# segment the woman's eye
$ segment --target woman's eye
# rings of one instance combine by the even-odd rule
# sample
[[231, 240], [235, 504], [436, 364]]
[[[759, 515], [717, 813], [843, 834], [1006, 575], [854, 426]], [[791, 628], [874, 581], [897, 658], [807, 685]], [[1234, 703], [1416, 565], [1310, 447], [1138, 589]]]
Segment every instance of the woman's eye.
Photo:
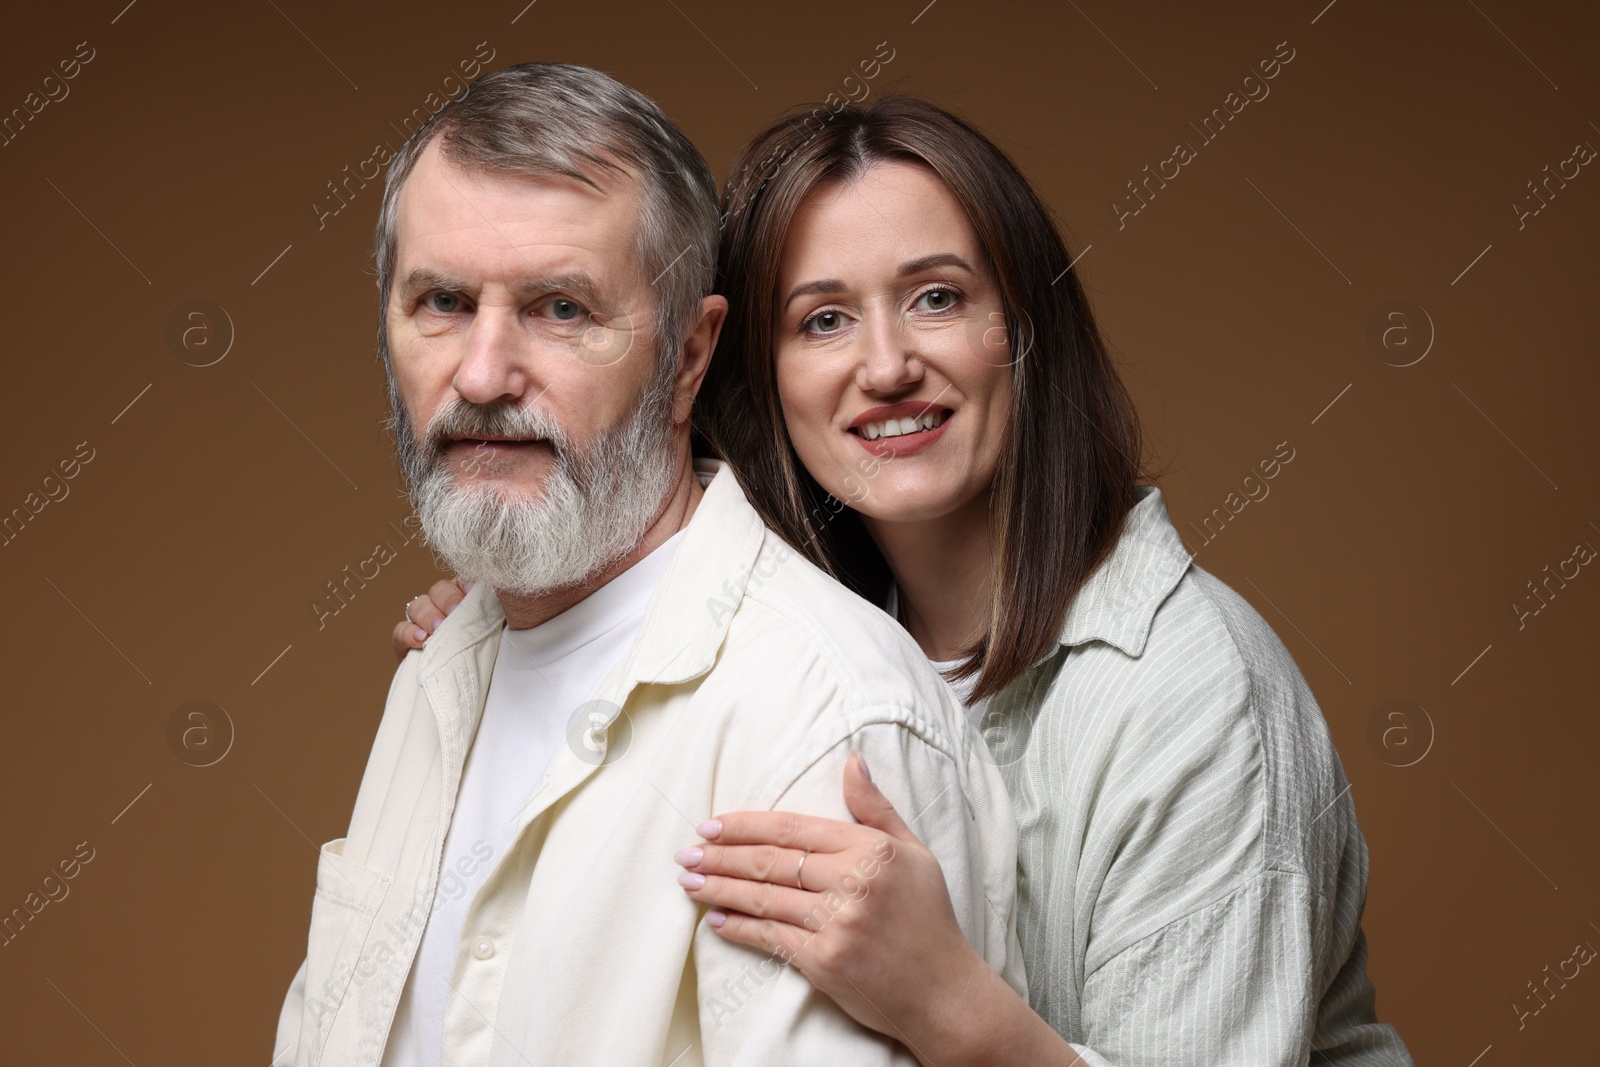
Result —
[[425, 298], [425, 302], [430, 310], [443, 314], [448, 314], [459, 310], [461, 302], [459, 296], [453, 293], [441, 292], [436, 292]]
[[841, 329], [844, 321], [843, 315], [836, 311], [829, 310], [820, 312], [810, 317], [804, 325], [807, 330], [814, 333], [825, 334], [836, 332]]
[[944, 289], [934, 289], [926, 292], [919, 296], [915, 305], [918, 309], [928, 311], [943, 311], [953, 306], [956, 295], [952, 290]]

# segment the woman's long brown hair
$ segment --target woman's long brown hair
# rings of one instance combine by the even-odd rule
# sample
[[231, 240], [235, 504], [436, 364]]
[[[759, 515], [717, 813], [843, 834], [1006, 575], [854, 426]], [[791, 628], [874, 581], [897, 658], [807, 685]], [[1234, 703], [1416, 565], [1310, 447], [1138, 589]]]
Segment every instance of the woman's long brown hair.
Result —
[[1012, 362], [1013, 399], [1007, 439], [991, 492], [992, 592], [988, 628], [949, 677], [960, 678], [982, 671], [971, 698], [993, 695], [1055, 649], [1071, 599], [1116, 543], [1139, 480], [1140, 437], [1136, 414], [1099, 333], [1053, 218], [1013, 162], [985, 136], [954, 115], [917, 98], [889, 95], [866, 107], [814, 108], [774, 122], [755, 137], [737, 157], [725, 190], [717, 289], [731, 305], [697, 408], [697, 430], [711, 450], [732, 465], [749, 500], [769, 525], [800, 552], [863, 595], [881, 600], [891, 576], [856, 513], [823, 491], [800, 463], [785, 428], [774, 367], [778, 272], [787, 232], [798, 207], [819, 183], [848, 183], [876, 162], [911, 161], [927, 166], [941, 177], [967, 212], [1001, 293]]

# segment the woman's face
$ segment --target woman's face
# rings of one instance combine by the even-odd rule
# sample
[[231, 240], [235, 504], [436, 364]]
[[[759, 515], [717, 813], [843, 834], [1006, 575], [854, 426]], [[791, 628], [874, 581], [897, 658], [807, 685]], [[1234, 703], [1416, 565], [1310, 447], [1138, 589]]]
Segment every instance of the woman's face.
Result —
[[778, 386], [788, 431], [801, 462], [824, 489], [873, 520], [918, 521], [942, 518], [982, 499], [994, 479], [1008, 426], [1011, 398], [1010, 358], [1001, 301], [975, 232], [955, 196], [935, 173], [920, 164], [893, 162], [874, 164], [855, 182], [818, 186], [801, 205], [789, 229], [780, 267], [775, 355]]

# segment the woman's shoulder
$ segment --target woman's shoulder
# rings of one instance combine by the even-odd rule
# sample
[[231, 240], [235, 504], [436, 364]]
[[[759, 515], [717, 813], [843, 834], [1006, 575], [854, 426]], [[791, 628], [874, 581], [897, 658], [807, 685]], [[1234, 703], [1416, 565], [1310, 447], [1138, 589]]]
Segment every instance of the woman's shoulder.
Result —
[[1200, 567], [1192, 564], [1172, 596], [1156, 615], [1147, 652], [1152, 657], [1144, 669], [1158, 682], [1182, 691], [1205, 687], [1214, 679], [1224, 678], [1228, 695], [1248, 707], [1264, 731], [1297, 730], [1306, 722], [1314, 722], [1325, 735], [1323, 715], [1294, 657], [1258, 609], [1232, 586]]
[[[1254, 826], [1256, 864], [1303, 870], [1306, 843], [1285, 840], [1285, 828], [1302, 837], [1310, 819], [1345, 794], [1346, 780], [1322, 712], [1287, 648], [1252, 604], [1219, 578], [1192, 564], [1153, 612], [1138, 656], [1101, 641], [1075, 646], [1041, 673], [1031, 695], [1036, 704], [1027, 761], [1040, 769], [1069, 762], [1047, 777], [1094, 793], [1057, 799], [1080, 803], [1094, 799], [1105, 813], [1119, 812], [1134, 820], [1148, 817], [1155, 797], [1183, 796], [1193, 818], [1213, 821], [1217, 844]], [[1320, 827], [1338, 837], [1347, 829], [1345, 805], [1335, 805]]]
[[[1326, 726], [1320, 709], [1292, 655], [1259, 611], [1227, 583], [1192, 563], [1151, 613], [1136, 655], [1107, 641], [1088, 641], [1065, 648], [1059, 663], [1047, 668], [1032, 687], [1032, 696], [1046, 713], [1067, 714], [1098, 732], [1115, 738], [1123, 749], [1176, 744], [1216, 745], [1225, 734], [1239, 741], [1254, 733], [1254, 743], [1280, 755], [1289, 742], [1312, 745], [1304, 755], [1320, 758], [1326, 745]], [[1235, 743], [1232, 750], [1241, 758], [1247, 754]]]
[[1251, 713], [1273, 719], [1310, 715], [1320, 721], [1320, 713], [1291, 654], [1258, 610], [1234, 588], [1195, 563], [1170, 521], [1160, 489], [1142, 486], [1114, 551], [1085, 584], [1069, 608], [1060, 639], [1065, 655], [1046, 686], [1032, 685], [1037, 699], [1064, 699], [1115, 692], [1127, 714], [1154, 714], [1158, 706], [1185, 717]]

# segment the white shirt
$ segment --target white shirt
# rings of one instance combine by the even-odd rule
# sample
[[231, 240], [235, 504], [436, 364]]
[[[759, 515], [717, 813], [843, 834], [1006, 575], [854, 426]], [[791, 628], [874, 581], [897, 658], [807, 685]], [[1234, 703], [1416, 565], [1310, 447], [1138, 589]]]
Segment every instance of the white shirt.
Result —
[[[981, 731], [984, 719], [989, 707], [991, 698], [987, 696], [976, 701], [972, 701], [972, 693], [981, 677], [981, 672], [948, 682], [965, 709], [968, 718], [972, 725]], [[957, 667], [964, 661], [959, 659], [944, 661], [930, 661], [930, 665], [942, 675], [946, 671]]]
[[[1020, 992], [1026, 992], [1014, 927], [1016, 832], [1000, 775], [951, 694], [908, 635], [876, 608], [833, 581], [765, 528], [726, 466], [702, 461], [695, 471], [706, 488], [626, 653], [595, 690], [583, 743], [557, 745], [543, 783], [513, 822], [513, 835], [478, 889], [463, 921], [471, 949], [460, 955], [443, 1021], [444, 1062], [475, 1067], [782, 1067], [803, 1064], [913, 1067], [911, 1052], [855, 1022], [792, 966], [718, 936], [676, 881], [675, 851], [695, 841], [698, 822], [733, 810], [785, 810], [848, 821], [840, 783], [852, 747], [863, 752], [876, 782], [941, 864], [957, 922], [980, 954]], [[373, 1067], [379, 1063], [434, 900], [464, 767], [500, 651], [503, 614], [492, 590], [480, 584], [395, 674], [346, 835], [321, 846], [305, 961], [289, 986], [275, 1038], [276, 1064]], [[878, 872], [875, 867], [844, 883], [812, 922], [825, 922]]]
[[[981, 731], [991, 698], [986, 697], [975, 702], [971, 701], [971, 695], [981, 677], [981, 672], [948, 682], [963, 706], [972, 725]], [[898, 585], [891, 581], [883, 610], [898, 620]], [[950, 660], [934, 660], [930, 658], [930, 664], [942, 677], [945, 672], [959, 666], [964, 660], [959, 658]]]
[[581, 745], [587, 725], [587, 700], [635, 639], [650, 599], [683, 535], [681, 530], [581, 602], [539, 625], [523, 629], [503, 628], [483, 712], [464, 769], [433, 906], [399, 1005], [382, 1063], [387, 1067], [436, 1067], [440, 1066], [445, 1010], [457, 967], [465, 967], [468, 954], [484, 952], [490, 946], [464, 934], [464, 922], [477, 892], [512, 842], [515, 819], [544, 779], [554, 751], [569, 735]]

